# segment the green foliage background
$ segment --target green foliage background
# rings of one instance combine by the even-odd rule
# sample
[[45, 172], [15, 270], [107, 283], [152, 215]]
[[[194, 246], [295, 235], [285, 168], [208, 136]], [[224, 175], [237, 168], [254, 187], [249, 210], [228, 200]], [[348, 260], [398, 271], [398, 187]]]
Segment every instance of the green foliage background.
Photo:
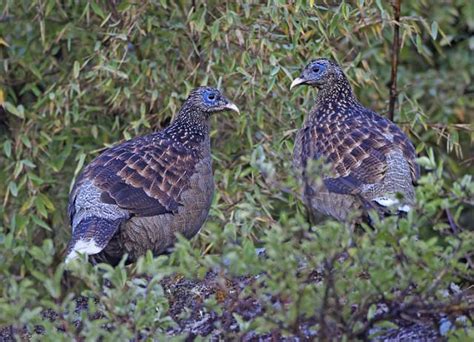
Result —
[[[323, 332], [341, 328], [343, 335], [353, 339], [373, 315], [374, 303], [384, 297], [388, 301], [434, 303], [440, 300], [440, 292], [454, 282], [468, 289], [474, 276], [467, 256], [473, 249], [472, 125], [473, 99], [474, 2], [470, 1], [403, 1], [400, 31], [402, 44], [398, 76], [399, 92], [395, 121], [407, 132], [417, 147], [424, 173], [418, 188], [418, 209], [398, 224], [390, 220], [354, 236], [343, 226], [328, 219], [310, 233], [304, 209], [298, 199], [290, 163], [294, 136], [315, 96], [314, 90], [301, 88], [290, 94], [289, 83], [312, 57], [330, 57], [342, 64], [362, 103], [384, 115], [388, 106], [393, 15], [389, 2], [364, 0], [347, 2], [315, 1], [109, 1], [3, 0], [0, 9], [0, 195], [0, 325], [26, 326], [30, 333], [36, 323], [44, 326], [53, 338], [112, 336], [157, 336], [174, 323], [166, 315], [167, 304], [158, 281], [175, 271], [188, 276], [203, 276], [209, 268], [221, 270], [223, 276], [267, 272], [254, 291], [261, 296], [267, 314], [250, 322], [239, 320], [241, 332], [257, 329], [263, 333], [278, 329], [284, 334], [297, 332], [298, 323], [324, 310], [327, 316], [314, 323]], [[70, 232], [66, 211], [68, 193], [74, 179], [83, 166], [106, 146], [166, 126], [191, 89], [205, 84], [219, 87], [241, 108], [241, 115], [223, 114], [212, 118], [212, 139], [216, 192], [210, 216], [201, 233], [190, 242], [181, 241], [171, 257], [146, 258], [133, 267], [105, 268], [105, 274], [87, 264], [70, 272], [72, 281], [64, 281], [61, 260]], [[98, 322], [87, 320], [80, 330], [72, 327], [72, 315], [61, 317], [65, 332], [60, 333], [39, 313], [45, 308], [72, 313], [74, 292], [102, 298], [97, 305], [108, 313]], [[307, 284], [302, 279], [320, 265], [331, 265], [331, 283]], [[344, 250], [350, 254], [349, 261], [336, 265], [328, 262]], [[269, 256], [265, 260], [255, 257], [255, 246], [264, 246]], [[418, 288], [402, 298], [392, 288], [407, 289], [414, 283]], [[282, 309], [271, 305], [270, 297], [288, 298]], [[112, 288], [103, 293], [102, 278], [111, 278]], [[144, 274], [154, 279], [142, 285], [135, 279]], [[115, 326], [114, 332], [106, 332], [104, 321]], [[351, 313], [352, 303], [359, 303], [359, 309]], [[459, 329], [457, 337], [473, 332]], [[446, 208], [453, 216], [450, 226]], [[348, 246], [351, 238], [357, 247]], [[306, 267], [297, 266], [305, 259]]]

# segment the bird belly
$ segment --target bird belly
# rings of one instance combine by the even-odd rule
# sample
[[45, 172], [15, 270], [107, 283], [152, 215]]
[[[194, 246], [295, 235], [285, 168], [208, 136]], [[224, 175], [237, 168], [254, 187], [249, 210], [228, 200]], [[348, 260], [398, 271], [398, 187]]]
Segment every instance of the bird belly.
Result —
[[312, 214], [315, 218], [320, 213], [330, 216], [340, 221], [346, 221], [357, 216], [360, 213], [361, 205], [360, 201], [353, 195], [346, 195], [329, 192], [323, 185], [319, 186], [314, 186], [313, 186], [305, 190], [305, 200], [309, 209], [312, 211]]
[[145, 254], [147, 250], [151, 250], [155, 256], [164, 252], [176, 242], [176, 234], [179, 233], [189, 239], [195, 236], [206, 220], [211, 205], [214, 188], [213, 176], [209, 156], [209, 160], [202, 161], [197, 167], [195, 175], [190, 178], [190, 187], [181, 194], [181, 204], [176, 213], [145, 217], [136, 216], [122, 224], [118, 237], [122, 253], [128, 253], [130, 261], [134, 261], [140, 256]]

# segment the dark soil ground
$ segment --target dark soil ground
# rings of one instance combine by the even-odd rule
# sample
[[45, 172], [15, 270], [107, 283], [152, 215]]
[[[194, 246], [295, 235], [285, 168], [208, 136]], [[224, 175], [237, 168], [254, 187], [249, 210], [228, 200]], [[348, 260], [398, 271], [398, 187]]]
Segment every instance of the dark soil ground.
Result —
[[[162, 281], [162, 285], [169, 302], [170, 307], [168, 313], [177, 324], [167, 332], [170, 336], [182, 335], [187, 336], [186, 340], [191, 341], [200, 336], [205, 337], [210, 340], [225, 340], [238, 339], [244, 341], [309, 341], [318, 339], [317, 331], [312, 328], [314, 321], [309, 320], [301, 323], [296, 334], [284, 336], [277, 330], [270, 334], [258, 335], [254, 332], [240, 333], [238, 323], [235, 318], [234, 314], [238, 314], [243, 320], [250, 320], [265, 313], [264, 307], [257, 298], [245, 297], [242, 292], [246, 287], [251, 286], [257, 277], [239, 277], [228, 279], [210, 271], [203, 280], [190, 280], [178, 275], [167, 277]], [[396, 323], [398, 327], [379, 332], [378, 337], [373, 341], [443, 341], [444, 339], [440, 334], [440, 315], [428, 318], [421, 319], [417, 322], [397, 318]], [[0, 330], [0, 341], [28, 340], [33, 336], [25, 329], [19, 330], [12, 327], [6, 327]], [[205, 299], [214, 296], [217, 302], [222, 309], [220, 314], [205, 306]], [[89, 299], [79, 296], [76, 300], [77, 313], [87, 309]], [[58, 319], [59, 314], [50, 310], [43, 311], [43, 316], [54, 322]], [[44, 329], [38, 325], [35, 330], [34, 334], [42, 334]], [[97, 319], [101, 317], [101, 313], [97, 313], [90, 319]], [[78, 319], [76, 328], [80, 330], [81, 323]], [[282, 305], [276, 301], [274, 305]], [[63, 329], [58, 325], [58, 329]]]

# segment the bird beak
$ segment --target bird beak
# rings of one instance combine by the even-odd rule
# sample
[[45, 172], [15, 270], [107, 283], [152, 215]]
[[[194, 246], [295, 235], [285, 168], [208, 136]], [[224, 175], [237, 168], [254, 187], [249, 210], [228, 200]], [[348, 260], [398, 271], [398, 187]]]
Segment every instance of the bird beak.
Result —
[[239, 115], [240, 113], [240, 112], [237, 106], [234, 104], [230, 102], [224, 106], [224, 108], [237, 112]]
[[299, 77], [295, 79], [294, 79], [290, 86], [290, 90], [291, 90], [295, 87], [299, 85], [304, 84], [306, 82], [305, 79]]

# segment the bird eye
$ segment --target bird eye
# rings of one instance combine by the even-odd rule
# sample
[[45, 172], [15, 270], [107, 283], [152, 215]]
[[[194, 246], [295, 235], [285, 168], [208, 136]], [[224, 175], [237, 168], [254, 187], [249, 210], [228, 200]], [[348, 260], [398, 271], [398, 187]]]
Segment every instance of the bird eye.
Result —
[[209, 106], [214, 106], [220, 101], [220, 97], [218, 92], [210, 90], [207, 91], [206, 90], [202, 96], [202, 98], [205, 104]]
[[315, 73], [319, 73], [320, 69], [318, 66], [316, 66], [312, 68], [312, 71]]

